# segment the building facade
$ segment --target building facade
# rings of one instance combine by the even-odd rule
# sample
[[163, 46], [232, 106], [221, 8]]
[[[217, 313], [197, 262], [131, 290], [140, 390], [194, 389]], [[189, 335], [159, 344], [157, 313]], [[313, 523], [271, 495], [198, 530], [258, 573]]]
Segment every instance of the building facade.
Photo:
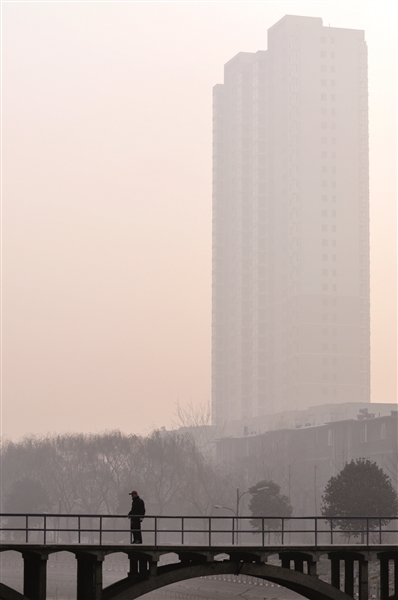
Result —
[[213, 147], [213, 281], [212, 330], [212, 395], [213, 423], [220, 426], [230, 421], [254, 419], [258, 416], [325, 403], [370, 402], [369, 227], [367, 49], [363, 31], [324, 27], [320, 18], [286, 16], [268, 30], [268, 50], [254, 53], [240, 53], [225, 65], [224, 83], [214, 86]]
[[324, 489], [330, 478], [337, 475], [350, 460], [368, 459], [376, 463], [390, 478], [394, 487], [398, 492], [398, 415], [397, 406], [392, 405], [396, 409], [380, 417], [362, 410], [356, 419], [331, 422], [323, 425], [298, 427], [290, 429], [278, 429], [260, 434], [237, 437], [223, 437], [216, 442], [216, 463], [229, 465], [232, 473], [240, 475], [242, 488], [247, 489], [262, 479], [269, 479], [281, 486], [282, 493], [286, 494], [294, 507], [294, 514], [302, 516], [309, 515], [319, 515]]

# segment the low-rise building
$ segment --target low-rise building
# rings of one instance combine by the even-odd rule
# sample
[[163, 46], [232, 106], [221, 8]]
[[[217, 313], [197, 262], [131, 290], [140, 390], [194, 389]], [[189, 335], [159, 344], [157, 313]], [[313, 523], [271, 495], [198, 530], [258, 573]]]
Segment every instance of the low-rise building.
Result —
[[240, 473], [248, 487], [262, 479], [271, 479], [280, 485], [282, 492], [290, 498], [296, 514], [307, 515], [319, 514], [323, 491], [330, 477], [339, 473], [346, 463], [359, 458], [367, 458], [375, 462], [389, 475], [396, 487], [398, 482], [398, 410], [391, 410], [389, 415], [378, 416], [378, 404], [368, 405], [368, 411], [361, 409], [356, 418], [332, 421], [319, 425], [310, 424], [271, 430], [258, 434], [224, 437], [218, 440], [216, 446], [217, 462], [229, 464]]

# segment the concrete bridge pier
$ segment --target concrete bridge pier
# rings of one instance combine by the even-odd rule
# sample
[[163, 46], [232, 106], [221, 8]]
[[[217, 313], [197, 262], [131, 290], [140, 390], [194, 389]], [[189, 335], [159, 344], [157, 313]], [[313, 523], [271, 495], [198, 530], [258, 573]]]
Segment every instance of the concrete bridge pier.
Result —
[[23, 594], [31, 600], [46, 600], [47, 576], [47, 568], [48, 552], [34, 552], [24, 551], [22, 554], [24, 563], [23, 572]]
[[[309, 554], [299, 553], [284, 553], [286, 552], [279, 554], [279, 559], [280, 557], [282, 567], [290, 569], [291, 567], [291, 561], [293, 561], [294, 566], [294, 570], [303, 573], [305, 572], [310, 575], [317, 576], [317, 561], [315, 557]], [[305, 569], [305, 564], [306, 566], [306, 572]]]
[[349, 596], [354, 597], [354, 562], [353, 558], [348, 558], [344, 560], [344, 590]]
[[369, 588], [368, 565], [368, 561], [364, 558], [359, 561], [358, 587], [358, 594], [359, 600], [368, 600], [369, 594]]
[[135, 577], [139, 576], [143, 578], [152, 576], [156, 576], [158, 556], [152, 556], [144, 554], [137, 556], [137, 552], [128, 553], [129, 562], [129, 570], [128, 577]]
[[358, 562], [358, 600], [368, 600], [369, 593], [368, 574], [368, 561], [365, 555], [357, 553], [346, 556], [332, 553], [328, 555], [331, 562], [331, 585], [340, 590], [341, 588], [341, 564], [343, 561], [344, 567], [344, 591], [349, 597], [354, 597], [355, 569], [355, 563]]
[[398, 559], [397, 555], [395, 555], [394, 562], [394, 594], [397, 600], [398, 600]]
[[102, 568], [104, 557], [103, 553], [95, 553], [80, 552], [76, 553], [77, 565], [77, 600], [101, 600], [102, 596], [103, 577]]
[[[387, 600], [390, 598], [398, 599], [398, 557], [396, 552], [394, 553], [382, 553], [378, 554], [378, 558], [380, 563], [380, 600]], [[389, 596], [390, 579], [389, 574], [390, 560], [393, 564], [394, 576], [394, 591], [392, 596]]]
[[331, 564], [331, 585], [336, 588], [340, 590], [340, 558], [337, 558], [329, 555], [330, 560]]

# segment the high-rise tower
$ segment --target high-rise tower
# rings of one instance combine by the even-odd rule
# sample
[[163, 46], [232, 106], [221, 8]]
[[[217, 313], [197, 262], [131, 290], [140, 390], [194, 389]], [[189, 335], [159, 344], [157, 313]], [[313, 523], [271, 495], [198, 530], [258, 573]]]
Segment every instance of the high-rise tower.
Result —
[[324, 27], [320, 18], [286, 16], [268, 30], [268, 50], [255, 53], [240, 53], [226, 64], [224, 83], [214, 87], [213, 194], [213, 289], [212, 390], [213, 419], [215, 424], [319, 404], [370, 400], [369, 231], [367, 50], [363, 31]]

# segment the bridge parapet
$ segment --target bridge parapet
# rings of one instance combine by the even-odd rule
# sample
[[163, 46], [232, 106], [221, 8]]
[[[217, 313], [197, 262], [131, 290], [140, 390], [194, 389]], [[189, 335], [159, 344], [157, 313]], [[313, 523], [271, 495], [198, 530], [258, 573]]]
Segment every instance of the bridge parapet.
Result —
[[[398, 542], [398, 517], [293, 517], [287, 518], [283, 517], [189, 516], [149, 516], [144, 517], [143, 533], [148, 544], [155, 546], [167, 544], [213, 546], [230, 544], [238, 546], [244, 545], [263, 546], [276, 545], [289, 546], [299, 544], [318, 546], [328, 544], [333, 545], [345, 543], [364, 545], [390, 545]], [[131, 534], [129, 521], [126, 515], [82, 514], [2, 513], [0, 517], [0, 542], [55, 544], [75, 543], [80, 544], [110, 544], [131, 542]]]

